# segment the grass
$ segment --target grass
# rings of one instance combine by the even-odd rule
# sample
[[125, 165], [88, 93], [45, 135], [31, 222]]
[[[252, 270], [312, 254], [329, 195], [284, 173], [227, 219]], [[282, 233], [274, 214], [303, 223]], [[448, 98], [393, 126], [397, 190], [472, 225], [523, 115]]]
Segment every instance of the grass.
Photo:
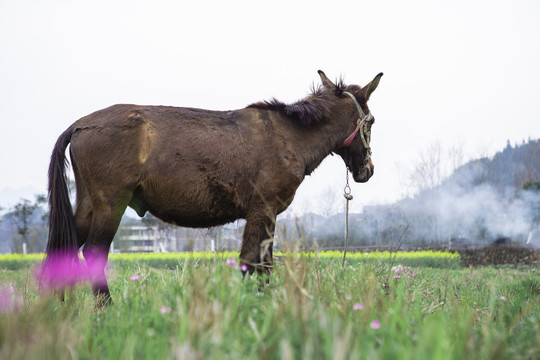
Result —
[[60, 302], [57, 297], [38, 296], [36, 284], [28, 267], [0, 270], [3, 298], [8, 293], [15, 300], [0, 315], [0, 359], [167, 359], [229, 359], [233, 358], [254, 359], [536, 359], [540, 357], [540, 281], [537, 266], [464, 269], [455, 266], [441, 254], [433, 254], [429, 262], [426, 254], [411, 255], [407, 258], [388, 255], [349, 254], [346, 269], [341, 268], [341, 254], [282, 254], [268, 285], [256, 277], [244, 278], [227, 259], [237, 255], [232, 253], [221, 256], [194, 256], [172, 260], [155, 256], [150, 259], [122, 257], [113, 260], [109, 276], [114, 305], [103, 309], [95, 309], [91, 290], [82, 285], [67, 294], [65, 302]]

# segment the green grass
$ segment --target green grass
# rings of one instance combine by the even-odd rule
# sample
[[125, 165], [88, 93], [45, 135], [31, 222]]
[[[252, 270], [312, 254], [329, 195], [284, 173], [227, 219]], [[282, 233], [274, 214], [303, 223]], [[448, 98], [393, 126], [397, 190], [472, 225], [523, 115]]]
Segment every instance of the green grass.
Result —
[[[113, 257], [109, 276], [114, 305], [101, 310], [95, 309], [91, 290], [83, 285], [68, 293], [64, 303], [56, 297], [38, 296], [37, 287], [28, 267], [9, 269], [0, 265], [0, 282], [4, 287], [11, 283], [15, 286], [20, 309], [0, 313], [0, 358], [4, 359], [193, 359], [536, 359], [540, 357], [540, 282], [538, 266], [461, 269], [442, 259], [450, 255], [433, 254], [429, 262], [427, 254], [400, 256], [393, 254], [383, 255], [348, 254], [345, 270], [341, 268], [341, 254], [282, 254], [268, 285], [256, 278], [243, 278], [238, 270], [225, 264], [225, 260], [238, 254], [230, 253], [221, 256], [210, 255], [167, 258], [136, 256]], [[133, 274], [139, 275], [139, 280], [129, 280]]]

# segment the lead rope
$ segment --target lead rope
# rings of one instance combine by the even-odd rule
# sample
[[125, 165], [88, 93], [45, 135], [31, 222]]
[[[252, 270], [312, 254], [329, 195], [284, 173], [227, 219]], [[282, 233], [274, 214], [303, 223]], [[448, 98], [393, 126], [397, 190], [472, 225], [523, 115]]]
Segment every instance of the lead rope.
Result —
[[345, 261], [348, 248], [349, 236], [349, 202], [353, 199], [353, 195], [351, 193], [351, 189], [349, 185], [349, 170], [350, 169], [346, 168], [346, 184], [344, 190], [344, 196], [346, 200], [346, 206], [345, 237], [345, 241], [344, 254], [342, 264], [342, 269], [344, 269]]

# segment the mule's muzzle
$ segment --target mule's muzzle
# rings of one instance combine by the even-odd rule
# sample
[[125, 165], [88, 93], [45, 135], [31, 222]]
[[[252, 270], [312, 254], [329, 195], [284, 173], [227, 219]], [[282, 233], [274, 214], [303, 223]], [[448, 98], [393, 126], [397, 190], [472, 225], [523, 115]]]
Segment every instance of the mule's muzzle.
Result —
[[374, 172], [374, 167], [373, 163], [370, 161], [365, 165], [358, 170], [358, 172], [354, 173], [353, 174], [353, 178], [355, 182], [364, 183], [368, 181], [370, 179]]

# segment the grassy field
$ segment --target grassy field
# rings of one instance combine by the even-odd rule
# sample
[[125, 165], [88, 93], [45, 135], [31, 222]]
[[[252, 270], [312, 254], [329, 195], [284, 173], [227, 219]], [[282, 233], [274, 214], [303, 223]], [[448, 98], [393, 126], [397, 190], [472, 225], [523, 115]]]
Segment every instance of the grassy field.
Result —
[[269, 284], [257, 278], [243, 278], [237, 269], [237, 253], [128, 256], [113, 256], [109, 276], [114, 306], [96, 310], [90, 288], [81, 285], [67, 295], [64, 303], [56, 297], [39, 296], [31, 268], [41, 257], [0, 257], [0, 359], [362, 359], [540, 359], [540, 279], [538, 266], [523, 266], [460, 268], [457, 254], [428, 252], [395, 255], [390, 253], [348, 254], [346, 268], [341, 268], [342, 253], [314, 253], [281, 254]]

